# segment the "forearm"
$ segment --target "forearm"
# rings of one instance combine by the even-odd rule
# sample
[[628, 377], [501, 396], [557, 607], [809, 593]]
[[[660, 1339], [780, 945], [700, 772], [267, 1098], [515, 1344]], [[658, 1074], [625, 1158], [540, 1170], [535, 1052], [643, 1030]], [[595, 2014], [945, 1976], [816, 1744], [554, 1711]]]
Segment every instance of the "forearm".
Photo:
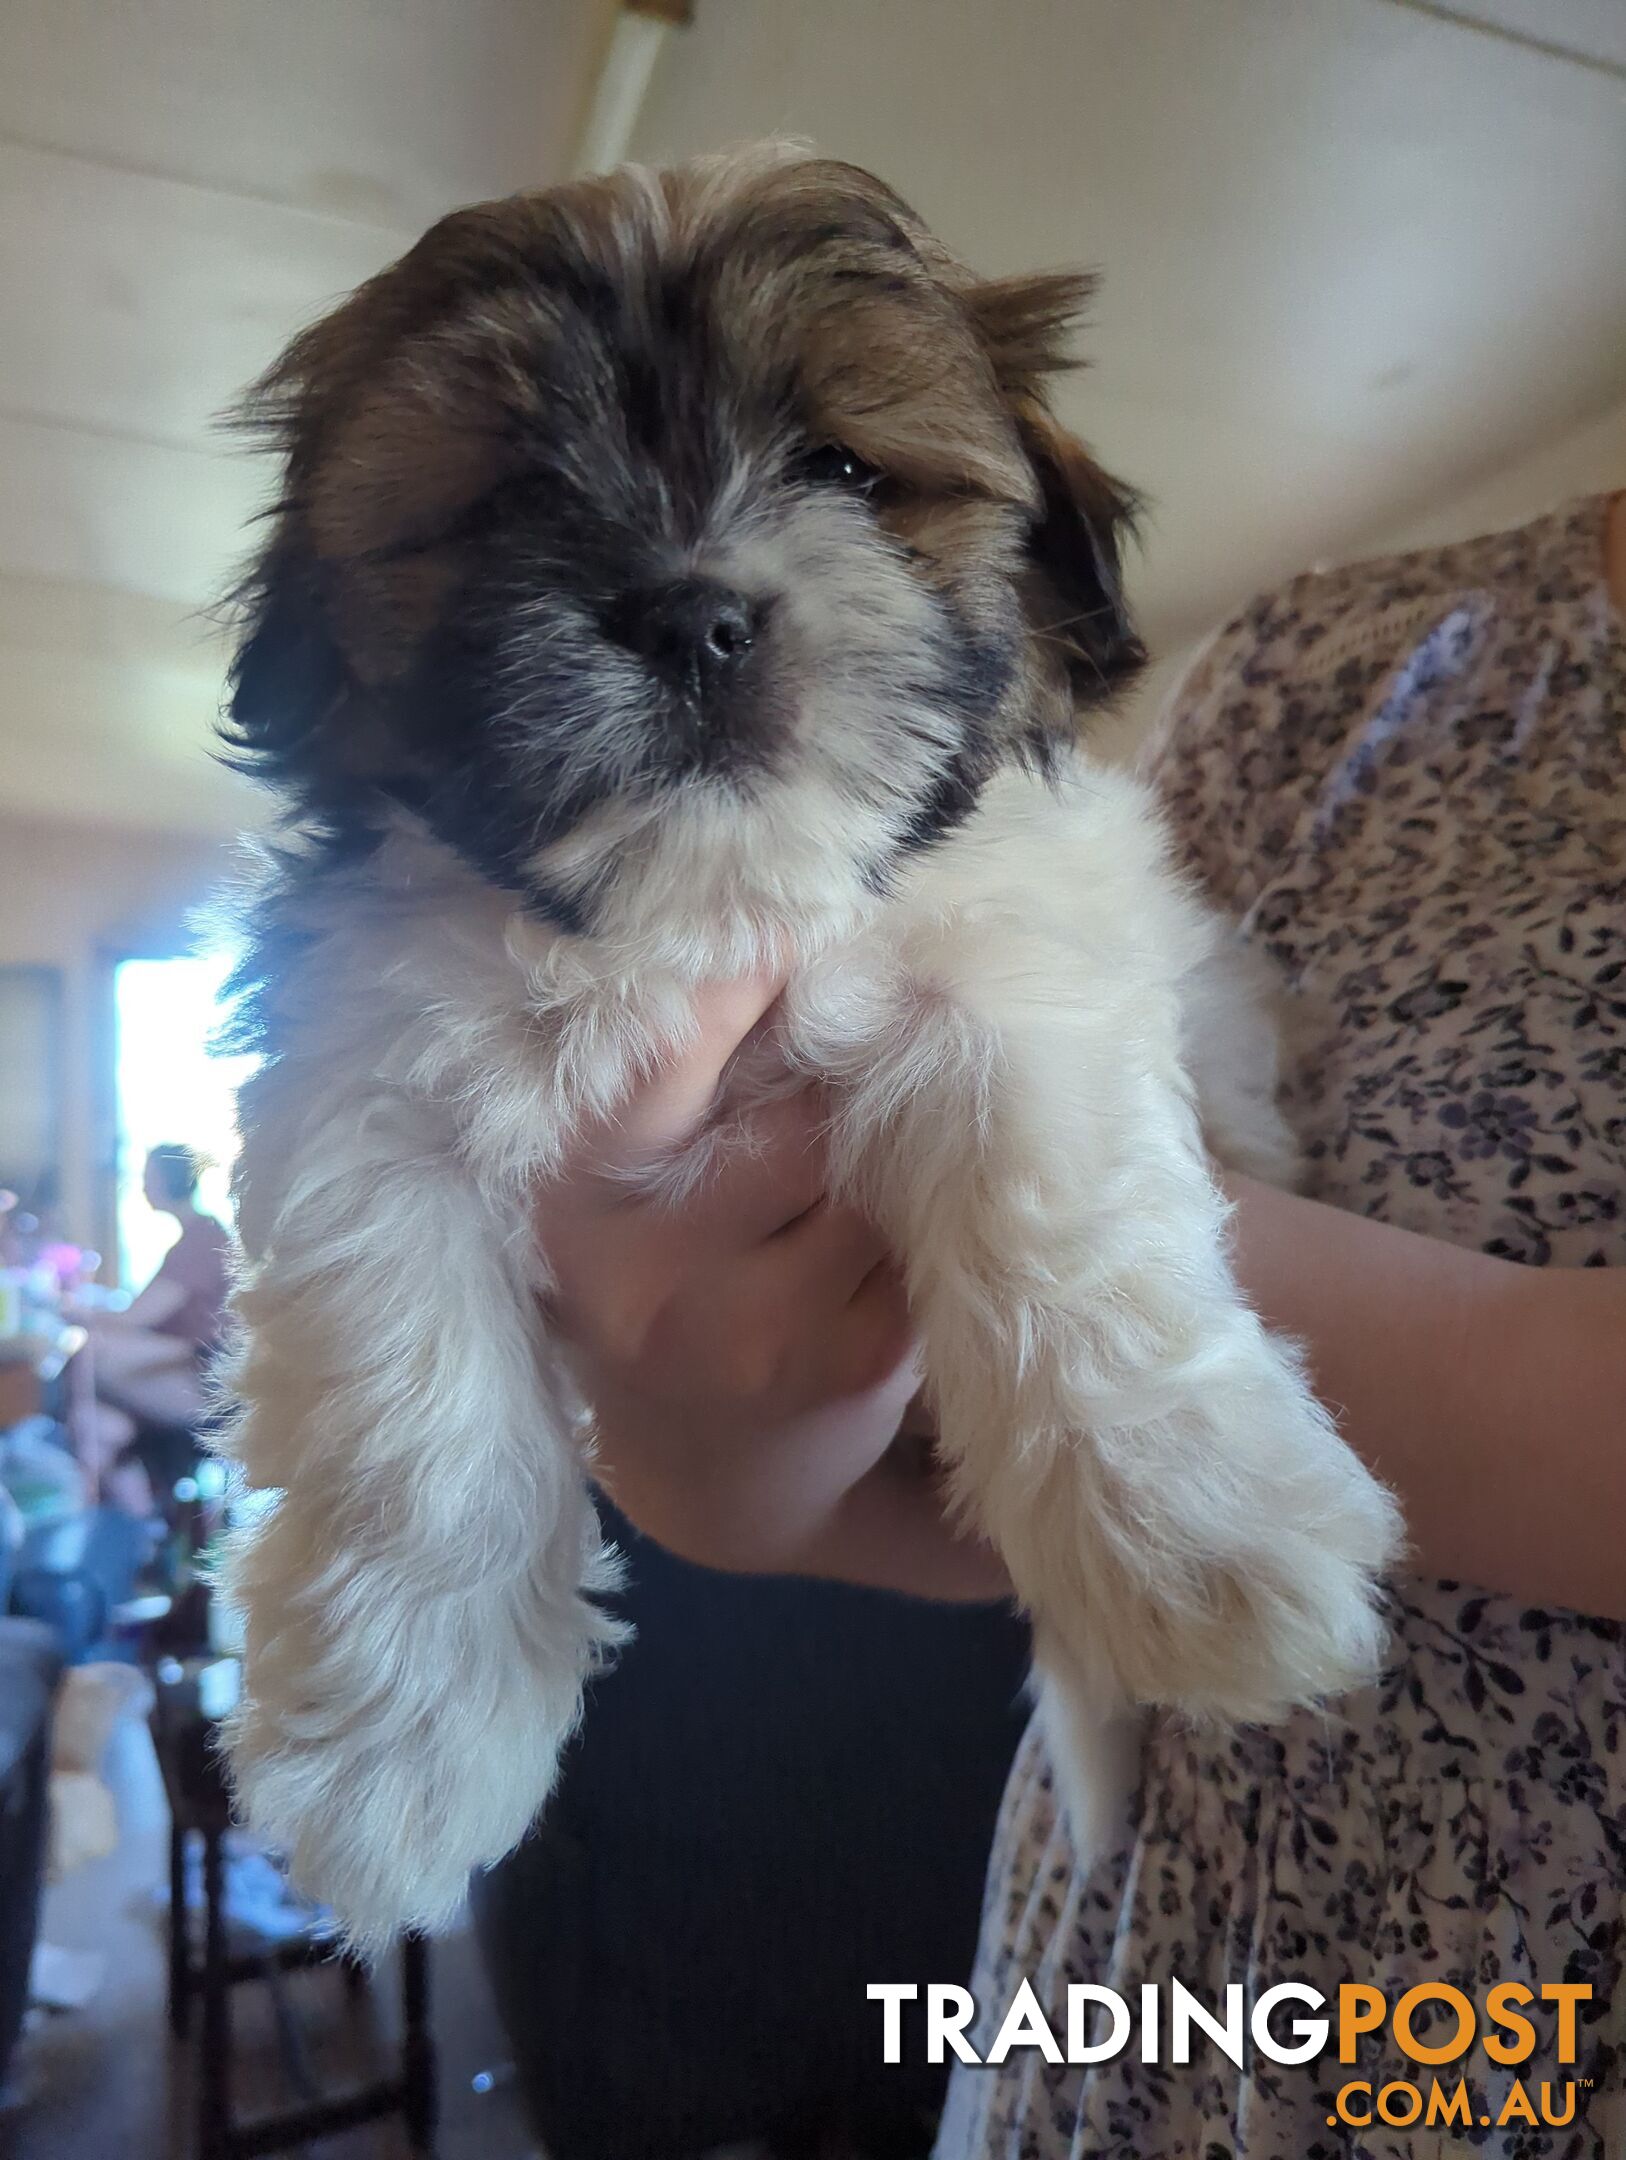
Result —
[[156, 1276], [135, 1297], [122, 1314], [109, 1316], [126, 1328], [159, 1329], [179, 1312], [185, 1301], [186, 1293], [179, 1285], [161, 1275]]
[[1305, 1344], [1318, 1393], [1338, 1417], [1345, 1437], [1402, 1500], [1417, 1570], [1603, 1616], [1626, 1616], [1626, 1278], [1609, 1271], [1549, 1271], [1520, 1267], [1239, 1179], [1227, 1181], [1237, 1205], [1234, 1233], [1237, 1270], [1265, 1320]]
[[[667, 1407], [614, 1399], [600, 1410], [600, 1478], [611, 1497], [645, 1533], [682, 1558], [726, 1572], [801, 1574], [949, 1602], [995, 1600], [1009, 1595], [1008, 1582], [994, 1549], [950, 1522], [928, 1436], [902, 1437], [878, 1455], [856, 1406], [844, 1405], [754, 1437], [690, 1425]], [[901, 1397], [890, 1414], [894, 1426], [902, 1410]]]

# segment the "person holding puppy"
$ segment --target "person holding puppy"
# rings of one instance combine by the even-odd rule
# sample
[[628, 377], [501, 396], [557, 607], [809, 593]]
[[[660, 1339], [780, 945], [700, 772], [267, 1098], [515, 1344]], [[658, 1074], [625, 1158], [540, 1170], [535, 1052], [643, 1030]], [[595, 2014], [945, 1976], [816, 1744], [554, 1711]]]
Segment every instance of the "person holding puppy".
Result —
[[[1130, 1989], [1175, 1973], [1204, 1998], [1293, 1978], [1317, 1987], [1573, 1982], [1615, 1999], [1626, 1949], [1626, 1767], [1618, 1743], [1626, 1691], [1626, 1273], [1626, 506], [1626, 497], [1586, 501], [1513, 533], [1299, 580], [1251, 607], [1215, 639], [1181, 690], [1152, 760], [1179, 847], [1295, 997], [1285, 1102], [1306, 1147], [1305, 1197], [1230, 1180], [1238, 1270], [1263, 1316], [1300, 1341], [1347, 1439], [1402, 1499], [1411, 1554], [1391, 1597], [1391, 1666], [1379, 1685], [1273, 1728], [1201, 1737], [1148, 1717], [1118, 1798], [1119, 1834], [1086, 1873], [1075, 1866], [1041, 1731], [1020, 1751], [993, 1856], [976, 1998], [997, 2014], [1027, 1977], [1062, 2031], [1070, 1980]], [[816, 1094], [762, 1110], [756, 1142], [678, 1212], [638, 1203], [620, 1172], [695, 1129], [740, 1043], [771, 1021], [778, 983], [764, 978], [713, 987], [694, 1049], [654, 1076], [536, 1201], [563, 1328], [595, 1414], [599, 1477], [624, 1513], [670, 1550], [713, 1567], [820, 1574], [954, 1600], [1002, 1596], [998, 1560], [948, 1518], [933, 1478], [901, 1285], [875, 1233], [824, 1197]], [[938, 2148], [942, 2160], [1229, 2150], [1245, 2122], [1249, 2160], [1298, 2160], [1324, 2143], [1343, 2071], [1333, 2060], [1258, 2077], [1212, 2053], [1199, 2069], [1047, 2064], [1030, 2048], [994, 2068], [958, 2068]], [[1604, 2014], [1584, 2023], [1580, 2061], [1561, 2072], [1541, 2007], [1530, 2075], [1576, 2078], [1585, 2155], [1626, 2149], [1626, 2108]], [[1477, 2109], [1492, 2118], [1515, 2069], [1468, 2063]], [[1481, 2151], [1526, 2149], [1492, 2126]]]

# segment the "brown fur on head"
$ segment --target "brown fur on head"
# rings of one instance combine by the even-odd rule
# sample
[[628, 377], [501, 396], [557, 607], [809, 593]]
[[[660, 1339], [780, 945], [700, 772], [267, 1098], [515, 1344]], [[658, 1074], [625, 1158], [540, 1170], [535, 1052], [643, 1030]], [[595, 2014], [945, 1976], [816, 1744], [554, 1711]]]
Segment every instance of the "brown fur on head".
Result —
[[285, 496], [250, 592], [253, 619], [236, 667], [234, 744], [333, 830], [362, 843], [405, 813], [569, 928], [596, 928], [657, 856], [707, 869], [697, 886], [760, 911], [811, 904], [792, 857], [870, 887], [968, 813], [1001, 758], [1043, 755], [1140, 658], [1119, 591], [1118, 549], [1131, 500], [1053, 420], [1044, 398], [1090, 281], [1066, 274], [981, 282], [955, 262], [889, 188], [858, 169], [771, 146], [652, 174], [634, 170], [458, 211], [288, 349], [247, 408], [286, 456]]

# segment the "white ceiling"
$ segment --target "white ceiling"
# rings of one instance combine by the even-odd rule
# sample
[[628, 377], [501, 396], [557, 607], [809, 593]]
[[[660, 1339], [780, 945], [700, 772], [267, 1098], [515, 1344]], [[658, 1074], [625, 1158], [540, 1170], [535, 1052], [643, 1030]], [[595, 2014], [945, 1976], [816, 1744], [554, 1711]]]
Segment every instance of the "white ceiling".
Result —
[[205, 612], [230, 584], [265, 477], [219, 430], [218, 416], [296, 328], [395, 255], [449, 206], [561, 175], [589, 84], [599, 28], [593, 0], [57, 0], [5, 0], [0, 9], [0, 807], [188, 830], [228, 829], [256, 808], [254, 795], [205, 754], [219, 696], [221, 654]]
[[[1626, 13], [1622, 0], [1483, 0], [1450, 9], [1377, 0], [698, 0], [698, 26], [668, 41], [633, 149], [659, 159], [778, 128], [885, 171], [969, 260], [992, 271], [1082, 259], [1106, 270], [1089, 373], [1068, 395], [1070, 415], [1157, 503], [1137, 591], [1154, 640], [1177, 646], [1262, 581], [1401, 528], [1442, 498], [1626, 399]], [[235, 823], [246, 797], [204, 754], [221, 662], [203, 611], [229, 582], [263, 479], [217, 431], [214, 418], [291, 332], [453, 203], [558, 176], [567, 166], [601, 38], [604, 0], [6, 0], [0, 11], [0, 807], [204, 831]]]

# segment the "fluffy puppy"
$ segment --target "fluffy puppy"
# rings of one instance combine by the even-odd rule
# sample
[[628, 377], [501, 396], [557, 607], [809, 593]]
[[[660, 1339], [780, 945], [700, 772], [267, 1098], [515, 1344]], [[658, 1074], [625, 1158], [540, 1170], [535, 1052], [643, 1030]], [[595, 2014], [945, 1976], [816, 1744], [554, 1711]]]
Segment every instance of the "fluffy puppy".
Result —
[[543, 1801], [612, 1625], [594, 1598], [608, 1570], [583, 1478], [582, 1411], [540, 1314], [549, 1279], [526, 1206], [578, 1127], [686, 1035], [695, 983], [792, 957], [778, 1040], [785, 1071], [829, 1082], [835, 1186], [877, 1222], [902, 1260], [954, 1495], [1007, 1561], [1072, 1750], [1122, 1701], [1253, 1720], [1363, 1680], [1380, 1648], [1371, 1584], [1392, 1550], [1395, 1516], [1236, 1289], [1182, 1042], [1194, 1025], [1230, 1044], [1209, 1075], [1210, 1139], [1235, 1159], [1280, 1165], [1267, 1059], [1218, 986], [1225, 940], [1172, 874], [1141, 788], [1080, 752], [1078, 719], [1138, 663], [1117, 569], [1129, 498], [1050, 417], [1043, 392], [1088, 285], [1075, 276], [974, 279], [875, 178], [774, 147], [516, 197], [456, 213], [289, 348], [250, 404], [285, 456], [285, 489], [253, 585], [230, 717], [237, 754], [285, 792], [292, 829], [253, 900], [244, 1023], [266, 1059], [244, 1094], [234, 1455], [276, 1502], [235, 1548], [227, 1587], [247, 1615], [246, 1697], [230, 1745], [248, 1815], [361, 1940], [447, 1915], [472, 1868], [511, 1847]]

